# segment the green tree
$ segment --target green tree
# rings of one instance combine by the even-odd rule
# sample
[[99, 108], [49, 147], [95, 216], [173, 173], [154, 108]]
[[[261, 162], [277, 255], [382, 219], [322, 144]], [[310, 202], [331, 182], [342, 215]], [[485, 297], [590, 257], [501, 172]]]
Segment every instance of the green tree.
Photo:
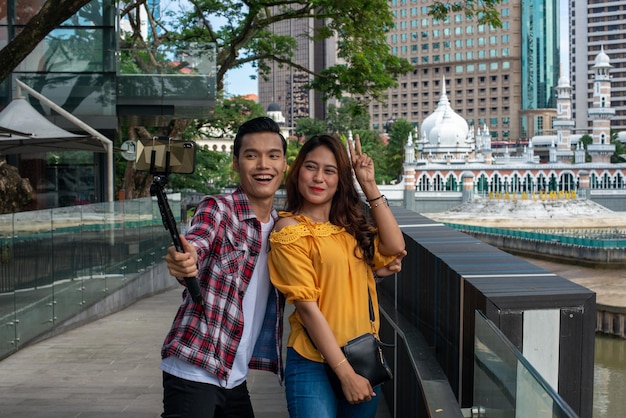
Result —
[[387, 145], [382, 140], [378, 132], [365, 129], [357, 129], [352, 131], [354, 135], [359, 135], [363, 152], [372, 158], [374, 162], [376, 184], [387, 184], [396, 178], [396, 173], [390, 170], [388, 161], [386, 157], [386, 151]]
[[399, 177], [403, 170], [404, 156], [404, 145], [406, 144], [409, 134], [411, 134], [413, 130], [413, 125], [405, 119], [397, 119], [391, 124], [389, 132], [389, 142], [386, 148], [386, 156], [389, 166], [390, 174], [394, 173], [395, 178]]
[[479, 24], [486, 24], [495, 27], [502, 27], [502, 23], [500, 19], [500, 15], [496, 7], [503, 0], [483, 0], [479, 1], [473, 0], [467, 1], [435, 1], [431, 6], [429, 14], [434, 17], [441, 20], [447, 19], [450, 14], [457, 13], [463, 13], [467, 17], [472, 18], [476, 17]]
[[248, 120], [257, 117], [267, 115], [262, 106], [253, 100], [249, 100], [241, 96], [236, 96], [229, 98], [223, 98], [218, 100], [213, 111], [210, 119], [197, 121], [193, 124], [189, 126], [184, 135], [187, 139], [194, 139], [198, 137], [207, 136], [214, 138], [232, 137], [241, 125]]
[[618, 132], [611, 129], [611, 143], [615, 145], [615, 151], [611, 158], [611, 163], [621, 163], [626, 162], [626, 147], [618, 138]]
[[294, 162], [296, 158], [298, 153], [302, 146], [304, 141], [302, 141], [298, 138], [291, 138], [288, 142], [287, 152], [286, 155], [287, 165], [290, 166]]
[[326, 120], [329, 132], [342, 134], [346, 134], [350, 130], [367, 130], [370, 124], [370, 119], [368, 111], [360, 102], [352, 98], [343, 98], [339, 107], [331, 104], [328, 107]]
[[313, 136], [318, 135], [330, 133], [329, 132], [328, 122], [314, 118], [301, 118], [296, 121], [295, 133], [297, 137], [303, 137], [307, 139]]
[[232, 186], [236, 181], [236, 177], [232, 167], [232, 156], [230, 153], [218, 152], [209, 150], [205, 147], [198, 147], [196, 154], [196, 167], [194, 173], [189, 175], [181, 174], [174, 174], [169, 177], [168, 182], [168, 188], [178, 191], [183, 191], [192, 190], [199, 193], [208, 194], [213, 194], [218, 192], [225, 187]]
[[[360, 13], [354, 15], [354, 21], [358, 25], [357, 30], [367, 27], [358, 20], [366, 13], [378, 13], [377, 7], [381, 5], [387, 20], [389, 10], [386, 2], [373, 2], [363, 9], [362, 2], [346, 2], [354, 5], [332, 7], [334, 2], [330, 0], [315, 2], [288, 1], [280, 3], [289, 7], [280, 7], [283, 12], [277, 14], [268, 9], [267, 4], [259, 1], [247, 2], [208, 0], [189, 0], [190, 7], [195, 8], [197, 20], [193, 20], [192, 16], [179, 23], [187, 26], [187, 34], [181, 33], [180, 40], [192, 42], [195, 35], [207, 34], [210, 42], [215, 42], [221, 52], [218, 62], [220, 69], [218, 80], [222, 81], [226, 71], [256, 60], [274, 61], [280, 64], [290, 65], [295, 39], [287, 37], [277, 37], [267, 33], [268, 25], [275, 22], [305, 17], [326, 19], [335, 11], [359, 9]], [[73, 17], [84, 6], [92, 0], [47, 0], [42, 6], [39, 12], [30, 19], [23, 29], [0, 50], [0, 81], [4, 80], [47, 35], [65, 21]], [[500, 20], [495, 7], [502, 0], [486, 0], [484, 1], [444, 2], [436, 1], [431, 7], [431, 15], [443, 20], [452, 12], [463, 12], [469, 16], [478, 16], [478, 22], [498, 27]], [[146, 0], [120, 0], [118, 4], [120, 9], [120, 16], [128, 19], [133, 29], [132, 42], [145, 42], [140, 35], [141, 11], [146, 10]], [[212, 27], [213, 18], [222, 19], [229, 23], [216, 32]], [[152, 29], [166, 30], [164, 23], [149, 17], [149, 23]], [[186, 13], [182, 8], [180, 12], [170, 11], [167, 16], [177, 17]], [[337, 30], [337, 27], [329, 27], [326, 32]], [[225, 42], [230, 39], [235, 42], [229, 44]], [[332, 6], [324, 10], [325, 5]], [[165, 38], [171, 32], [166, 31]], [[346, 13], [345, 18], [352, 16]], [[345, 35], [342, 30], [339, 35]], [[349, 36], [350, 31], [344, 33]]]

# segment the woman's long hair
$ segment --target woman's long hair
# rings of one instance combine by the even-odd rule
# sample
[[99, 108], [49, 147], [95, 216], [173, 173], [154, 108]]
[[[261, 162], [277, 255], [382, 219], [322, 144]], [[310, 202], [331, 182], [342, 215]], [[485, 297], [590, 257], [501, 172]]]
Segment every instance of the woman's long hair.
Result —
[[337, 190], [332, 199], [329, 219], [332, 224], [343, 227], [355, 238], [367, 263], [371, 265], [374, 254], [374, 239], [377, 233], [372, 220], [366, 212], [362, 201], [355, 187], [351, 163], [346, 148], [339, 139], [328, 135], [319, 135], [311, 138], [304, 143], [295, 160], [291, 165], [285, 181], [286, 197], [286, 210], [293, 213], [298, 214], [303, 206], [303, 198], [298, 189], [298, 177], [306, 156], [313, 150], [320, 146], [328, 148], [336, 158], [339, 178]]

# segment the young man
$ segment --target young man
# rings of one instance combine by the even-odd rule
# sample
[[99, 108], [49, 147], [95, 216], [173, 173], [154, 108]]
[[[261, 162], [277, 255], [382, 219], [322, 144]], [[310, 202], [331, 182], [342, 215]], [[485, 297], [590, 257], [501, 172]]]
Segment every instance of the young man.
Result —
[[177, 278], [198, 277], [203, 299], [203, 303], [195, 303], [187, 291], [162, 348], [162, 362], [164, 394], [164, 411], [161, 417], [230, 417], [245, 418], [254, 416], [246, 384], [248, 368], [277, 372], [282, 382], [281, 340], [284, 300], [270, 283], [267, 264], [268, 236], [278, 215], [272, 206], [275, 193], [282, 181], [286, 166], [286, 142], [277, 124], [268, 117], [260, 117], [244, 123], [237, 132], [233, 150], [233, 165], [240, 178], [240, 185], [233, 193], [206, 197], [197, 208], [192, 224], [182, 241], [185, 253], [177, 253], [174, 247], [170, 247], [165, 258], [170, 273]]

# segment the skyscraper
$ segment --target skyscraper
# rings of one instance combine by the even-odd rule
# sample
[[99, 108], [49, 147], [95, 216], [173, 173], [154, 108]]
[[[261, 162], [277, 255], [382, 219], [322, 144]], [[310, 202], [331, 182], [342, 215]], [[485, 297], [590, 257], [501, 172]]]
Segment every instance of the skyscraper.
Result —
[[[300, 69], [279, 64], [275, 62], [267, 62], [272, 69], [266, 80], [260, 75], [258, 84], [259, 98], [259, 103], [267, 109], [270, 104], [278, 104], [285, 117], [287, 127], [294, 127], [296, 119], [312, 117], [324, 119], [326, 115], [326, 105], [319, 94], [303, 87], [310, 81], [309, 73]], [[334, 39], [314, 42], [307, 36], [315, 29], [315, 25], [322, 25], [321, 20], [305, 19], [289, 19], [273, 24], [271, 30], [278, 35], [295, 37], [297, 45], [293, 62], [299, 66], [314, 71], [318, 71], [336, 64], [336, 51]]]
[[556, 116], [556, 101], [555, 88], [559, 79], [558, 0], [504, 0], [497, 6], [502, 20], [502, 29], [477, 24], [476, 18], [468, 18], [462, 13], [453, 13], [443, 20], [437, 20], [428, 15], [430, 6], [416, 0], [391, 0], [390, 4], [396, 20], [395, 28], [389, 33], [388, 40], [393, 53], [408, 60], [415, 68], [413, 72], [400, 78], [398, 87], [389, 91], [387, 103], [371, 103], [370, 110], [374, 129], [382, 129], [389, 119], [404, 118], [417, 126], [436, 106], [441, 80], [445, 77], [446, 89], [455, 109], [466, 118], [471, 126], [488, 126], [493, 138], [502, 141], [514, 141], [553, 130], [552, 123]]
[[594, 59], [602, 49], [611, 57], [611, 64], [612, 92], [610, 105], [616, 112], [612, 119], [611, 128], [618, 130], [626, 130], [626, 59], [624, 59], [626, 52], [626, 3], [622, 1], [610, 0], [598, 0], [581, 3], [569, 0], [569, 8], [571, 41], [570, 46], [570, 70], [573, 89], [573, 111], [577, 126], [586, 126], [588, 111], [592, 104], [593, 96], [593, 80], [590, 76], [593, 72]]

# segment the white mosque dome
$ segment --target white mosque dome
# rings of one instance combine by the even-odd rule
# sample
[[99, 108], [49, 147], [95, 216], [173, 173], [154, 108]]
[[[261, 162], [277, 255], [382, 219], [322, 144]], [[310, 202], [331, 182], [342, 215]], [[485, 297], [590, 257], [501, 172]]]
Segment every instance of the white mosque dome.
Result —
[[442, 93], [436, 110], [423, 121], [421, 128], [431, 144], [436, 144], [439, 146], [457, 146], [457, 144], [463, 144], [469, 132], [469, 127], [465, 119], [458, 114], [450, 107], [445, 88], [445, 77], [442, 81]]
[[437, 124], [428, 134], [429, 141], [440, 146], [449, 147], [465, 146], [465, 140], [467, 137], [469, 131], [469, 127], [466, 121], [459, 115], [451, 109], [449, 108], [444, 110], [442, 117]]
[[558, 81], [558, 87], [570, 87], [570, 78], [565, 75], [561, 75], [561, 76]]
[[280, 125], [284, 125], [286, 121], [286, 120], [282, 112], [279, 104], [275, 103], [270, 103], [267, 109], [267, 115], [272, 119], [278, 124]]
[[445, 86], [445, 77], [442, 81], [442, 90], [441, 97], [438, 103], [438, 105], [434, 112], [424, 119], [422, 123], [421, 130], [425, 133], [427, 138], [428, 138], [431, 130], [440, 122], [443, 117], [444, 112], [446, 108], [450, 108], [450, 103], [447, 97]]

